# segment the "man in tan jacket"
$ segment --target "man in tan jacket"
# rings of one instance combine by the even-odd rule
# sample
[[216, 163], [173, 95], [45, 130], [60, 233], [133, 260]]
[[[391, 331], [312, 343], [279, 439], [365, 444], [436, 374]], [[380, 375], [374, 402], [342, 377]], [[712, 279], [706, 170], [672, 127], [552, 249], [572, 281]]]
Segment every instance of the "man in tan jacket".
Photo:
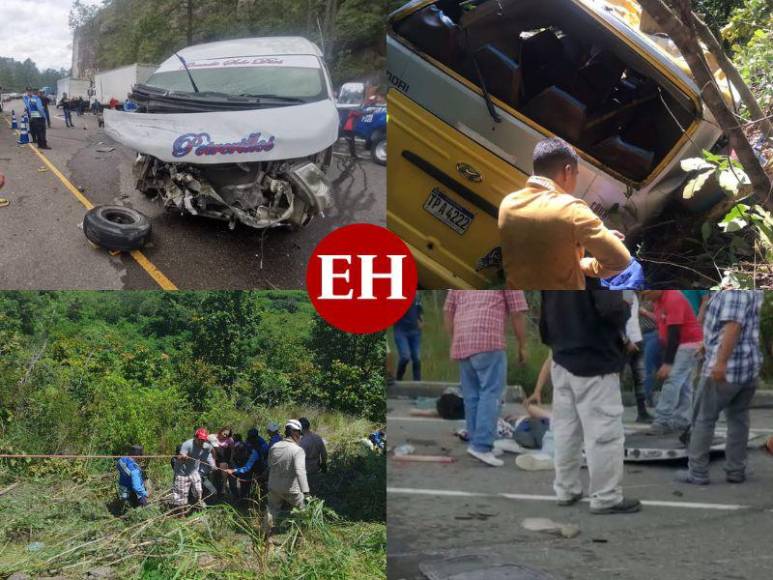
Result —
[[269, 476], [268, 481], [268, 501], [266, 515], [263, 522], [264, 531], [269, 534], [275, 520], [286, 503], [291, 507], [303, 508], [305, 504], [305, 498], [309, 493], [305, 462], [305, 452], [298, 444], [302, 435], [302, 427], [299, 421], [293, 419], [288, 421], [285, 426], [285, 438], [271, 447], [268, 459]]
[[[508, 289], [581, 290], [585, 288], [585, 277], [607, 278], [625, 270], [631, 262], [631, 255], [623, 243], [623, 234], [607, 229], [601, 220], [584, 201], [571, 195], [577, 185], [578, 169], [578, 157], [571, 145], [558, 138], [549, 138], [538, 143], [533, 154], [533, 175], [527, 182], [527, 187], [505, 197], [500, 204], [498, 225], [500, 234], [504, 267]], [[585, 257], [586, 249], [593, 257]]]

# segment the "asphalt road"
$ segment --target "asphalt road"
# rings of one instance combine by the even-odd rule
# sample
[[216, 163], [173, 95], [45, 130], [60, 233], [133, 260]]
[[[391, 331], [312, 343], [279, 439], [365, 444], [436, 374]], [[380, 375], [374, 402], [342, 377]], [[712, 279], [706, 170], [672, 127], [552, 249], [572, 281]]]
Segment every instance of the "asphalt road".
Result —
[[[386, 169], [371, 162], [364, 151], [356, 161], [340, 149], [328, 173], [334, 189], [334, 208], [298, 233], [277, 229], [262, 233], [242, 226], [231, 232], [223, 222], [170, 213], [135, 190], [131, 167], [135, 154], [109, 139], [97, 125], [95, 116], [74, 117], [75, 128], [66, 128], [58, 110], [47, 136], [52, 150], [43, 152], [48, 159], [92, 204], [120, 204], [135, 208], [149, 216], [153, 228], [152, 241], [142, 252], [149, 262], [180, 289], [303, 289], [307, 260], [319, 240], [335, 228], [358, 221], [385, 225]], [[129, 254], [113, 255], [88, 243], [80, 227], [86, 209], [30, 147], [17, 147], [15, 135], [4, 120], [0, 124], [0, 171], [6, 175], [6, 185], [0, 196], [10, 199], [10, 205], [0, 209], [0, 289], [154, 289], [160, 286]], [[10, 110], [21, 111], [21, 101], [4, 103], [4, 119], [10, 119]]]
[[[540, 571], [556, 579], [604, 579], [753, 580], [770, 578], [773, 559], [769, 541], [773, 536], [773, 457], [760, 450], [750, 450], [750, 477], [742, 486], [725, 483], [721, 456], [712, 463], [713, 484], [703, 488], [674, 483], [673, 473], [684, 465], [671, 463], [625, 464], [624, 494], [649, 502], [638, 515], [590, 516], [587, 502], [566, 508], [558, 507], [552, 496], [553, 471], [527, 472], [515, 467], [514, 456], [507, 454], [505, 467], [490, 468], [467, 456], [464, 444], [451, 435], [457, 422], [407, 416], [411, 403], [402, 399], [388, 401], [388, 434], [390, 447], [409, 442], [417, 448], [416, 453], [451, 455], [459, 460], [452, 464], [400, 463], [390, 458], [388, 466], [388, 577], [392, 580], [425, 578], [419, 566], [477, 570], [479, 575], [459, 576], [455, 580], [493, 578], [491, 571], [480, 576], [480, 570], [492, 565], [521, 565]], [[523, 528], [523, 519], [541, 517], [579, 526], [581, 534], [571, 539]], [[773, 433], [773, 410], [753, 410], [752, 427]], [[509, 575], [514, 580], [532, 579], [531, 575]], [[626, 409], [626, 425], [633, 419], [633, 409]], [[509, 405], [511, 410], [522, 412], [520, 405]], [[448, 578], [447, 573], [432, 578]]]

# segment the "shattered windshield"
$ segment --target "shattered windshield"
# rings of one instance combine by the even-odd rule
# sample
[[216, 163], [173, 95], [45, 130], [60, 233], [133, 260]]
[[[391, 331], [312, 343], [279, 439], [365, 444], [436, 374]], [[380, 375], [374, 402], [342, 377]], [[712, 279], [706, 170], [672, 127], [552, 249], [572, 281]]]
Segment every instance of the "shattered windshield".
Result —
[[[305, 102], [319, 101], [327, 98], [327, 89], [322, 69], [305, 67], [236, 67], [230, 68], [191, 69], [191, 73], [200, 93], [210, 92], [236, 96], [269, 96], [301, 100]], [[160, 89], [190, 93], [194, 91], [186, 70], [156, 72], [145, 84]]]

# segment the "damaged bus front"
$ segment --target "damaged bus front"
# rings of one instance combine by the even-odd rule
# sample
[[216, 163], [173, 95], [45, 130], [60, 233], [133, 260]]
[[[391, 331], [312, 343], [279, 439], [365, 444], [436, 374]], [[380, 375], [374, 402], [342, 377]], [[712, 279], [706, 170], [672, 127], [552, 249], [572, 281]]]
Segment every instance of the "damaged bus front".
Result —
[[136, 162], [137, 188], [148, 196], [160, 198], [166, 207], [194, 215], [224, 220], [233, 228], [237, 222], [260, 230], [278, 225], [300, 228], [331, 206], [330, 185], [325, 175], [332, 156], [332, 147], [337, 138], [338, 118], [329, 77], [318, 48], [307, 39], [274, 37], [232, 40], [188, 47], [166, 60], [145, 84], [135, 86], [129, 98], [138, 106], [134, 112], [105, 111], [106, 134], [139, 153]]

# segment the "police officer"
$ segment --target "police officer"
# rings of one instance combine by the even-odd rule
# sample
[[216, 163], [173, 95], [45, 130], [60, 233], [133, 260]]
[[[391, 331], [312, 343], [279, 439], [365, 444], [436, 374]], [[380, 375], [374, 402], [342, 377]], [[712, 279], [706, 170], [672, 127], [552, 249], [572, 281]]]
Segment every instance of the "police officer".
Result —
[[46, 119], [44, 106], [40, 98], [34, 94], [31, 88], [27, 87], [23, 101], [29, 120], [30, 128], [30, 132], [33, 142], [37, 144], [39, 149], [50, 149], [47, 144], [46, 139]]

